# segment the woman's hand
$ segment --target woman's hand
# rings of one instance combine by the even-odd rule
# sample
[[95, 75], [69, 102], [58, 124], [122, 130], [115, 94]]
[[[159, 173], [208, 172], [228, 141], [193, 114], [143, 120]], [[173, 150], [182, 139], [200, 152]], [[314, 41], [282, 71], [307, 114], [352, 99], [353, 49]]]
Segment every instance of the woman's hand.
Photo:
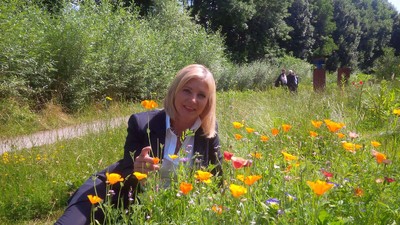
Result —
[[138, 172], [146, 174], [150, 173], [148, 172], [159, 170], [159, 165], [154, 163], [154, 162], [153, 158], [149, 156], [149, 151], [150, 153], [151, 147], [149, 146], [143, 148], [139, 156], [136, 157], [134, 161], [134, 172]]

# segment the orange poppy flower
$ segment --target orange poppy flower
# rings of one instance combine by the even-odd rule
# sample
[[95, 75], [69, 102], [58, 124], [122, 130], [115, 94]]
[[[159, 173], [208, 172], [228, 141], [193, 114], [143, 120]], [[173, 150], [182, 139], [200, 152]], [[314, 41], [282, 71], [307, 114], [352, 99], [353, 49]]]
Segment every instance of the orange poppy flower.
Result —
[[262, 157], [262, 153], [256, 152], [252, 152], [250, 155], [255, 158], [257, 159], [261, 159]]
[[307, 183], [309, 186], [313, 191], [313, 192], [319, 196], [320, 196], [326, 192], [327, 191], [331, 189], [334, 185], [335, 184], [329, 183], [328, 183], [324, 181], [317, 180], [316, 182], [308, 181], [307, 182]]
[[323, 122], [322, 121], [318, 121], [312, 120], [311, 122], [314, 127], [316, 128], [320, 128], [320, 126], [321, 126]]
[[106, 182], [111, 184], [112, 185], [116, 183], [121, 182], [125, 179], [123, 178], [122, 178], [120, 174], [114, 173], [108, 173], [107, 171], [106, 176], [107, 180]]
[[255, 129], [248, 127], [245, 128], [248, 133], [252, 133], [256, 130]]
[[96, 204], [102, 201], [103, 200], [99, 197], [94, 195], [87, 195], [88, 198], [92, 205]]
[[153, 159], [153, 163], [156, 164], [158, 164], [160, 160], [158, 157], [154, 157]]
[[147, 178], [147, 174], [145, 174], [138, 172], [134, 172], [133, 174], [139, 181], [143, 179]]
[[284, 124], [283, 123], [282, 128], [284, 132], [288, 132], [292, 127], [292, 126], [288, 124]]
[[260, 139], [262, 142], [267, 142], [269, 139], [270, 138], [264, 135], [262, 135], [261, 134]]
[[212, 207], [212, 211], [213, 211], [218, 214], [222, 214], [223, 210], [223, 207], [222, 206], [214, 205]]
[[309, 131], [310, 135], [310, 137], [317, 137], [318, 135], [318, 133], [313, 131]]
[[340, 138], [342, 138], [346, 137], [346, 135], [342, 133], [339, 132], [335, 134]]
[[356, 187], [358, 188], [355, 188], [354, 193], [356, 196], [360, 197], [364, 195], [364, 191], [360, 188]]
[[272, 128], [271, 131], [272, 135], [275, 136], [279, 134], [279, 130], [276, 128]]
[[387, 157], [386, 159], [386, 155], [380, 152], [373, 150], [372, 152], [373, 156], [375, 156], [377, 163], [380, 164], [386, 161]]
[[142, 106], [146, 109], [150, 110], [155, 108], [158, 107], [158, 103], [157, 103], [153, 100], [143, 100], [141, 103]]
[[381, 143], [380, 143], [376, 141], [371, 141], [371, 145], [376, 148], [377, 147], [381, 146]]
[[342, 123], [337, 123], [327, 119], [325, 120], [324, 121], [330, 132], [334, 133], [341, 129], [343, 126], [344, 128], [344, 124]]
[[180, 191], [185, 195], [186, 195], [193, 189], [193, 185], [189, 183], [183, 182], [180, 185]]
[[251, 175], [244, 178], [244, 183], [250, 186], [251, 185], [255, 183], [257, 181], [263, 177], [259, 175]]
[[242, 135], [238, 134], [234, 134], [235, 139], [238, 140], [240, 140], [244, 137]]

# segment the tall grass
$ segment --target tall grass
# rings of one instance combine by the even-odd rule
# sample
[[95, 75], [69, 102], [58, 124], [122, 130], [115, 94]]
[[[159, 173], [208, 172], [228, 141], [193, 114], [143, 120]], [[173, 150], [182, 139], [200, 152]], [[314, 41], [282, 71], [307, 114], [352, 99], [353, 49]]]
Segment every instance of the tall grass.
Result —
[[[391, 224], [400, 220], [400, 205], [397, 196], [400, 187], [398, 182], [400, 134], [399, 117], [393, 114], [393, 109], [399, 108], [399, 89], [395, 87], [365, 84], [348, 86], [345, 90], [329, 88], [323, 93], [314, 93], [307, 85], [301, 86], [296, 96], [280, 88], [261, 92], [226, 92], [218, 94], [218, 119], [222, 150], [252, 161], [251, 167], [234, 169], [230, 161], [224, 161], [223, 187], [218, 185], [218, 178], [212, 178], [212, 184], [199, 183], [183, 166], [180, 170], [177, 183], [167, 190], [157, 190], [157, 175], [148, 177], [147, 191], [139, 195], [142, 204], [131, 206], [132, 214], [126, 214], [114, 209], [107, 209], [111, 225], [122, 219], [127, 223], [136, 224], [156, 223], [185, 224], [208, 224], [217, 222], [223, 224], [241, 223], [264, 224], [345, 224]], [[93, 173], [102, 169], [122, 157], [125, 134], [125, 127], [102, 133], [89, 135], [74, 140], [31, 149], [3, 154], [0, 163], [1, 188], [4, 194], [0, 202], [0, 220], [7, 224], [24, 223], [59, 214], [70, 194]], [[333, 188], [320, 196], [314, 194], [306, 181], [325, 180], [334, 184]], [[325, 118], [346, 125], [337, 132], [330, 132], [325, 123], [319, 128], [312, 126], [311, 120], [323, 121]], [[251, 186], [244, 184], [236, 175], [261, 175], [261, 179]], [[229, 188], [230, 183], [247, 188], [247, 193], [237, 198], [233, 197]], [[190, 182], [195, 188], [186, 196], [179, 192], [180, 181]], [[391, 163], [378, 163], [372, 154], [372, 150], [382, 152]], [[353, 152], [345, 150], [342, 145], [343, 140], [363, 147]], [[298, 158], [293, 161], [285, 160], [282, 150]], [[232, 124], [236, 120], [245, 126], [236, 130]], [[280, 132], [274, 137], [271, 132], [271, 128], [277, 128]], [[378, 141], [382, 145], [374, 148], [370, 141]], [[283, 129], [283, 123], [292, 126], [286, 133]], [[260, 139], [261, 134], [270, 139], [264, 143]], [[387, 116], [375, 123], [376, 115]], [[310, 137], [310, 131], [318, 132], [318, 136]], [[253, 128], [256, 132], [247, 133], [246, 128]], [[243, 135], [240, 140], [235, 138], [235, 134]], [[271, 203], [271, 199], [277, 199], [280, 203]], [[346, 136], [342, 138], [337, 137], [339, 132]], [[321, 171], [332, 173], [330, 177]], [[375, 94], [378, 89], [380, 98]]]

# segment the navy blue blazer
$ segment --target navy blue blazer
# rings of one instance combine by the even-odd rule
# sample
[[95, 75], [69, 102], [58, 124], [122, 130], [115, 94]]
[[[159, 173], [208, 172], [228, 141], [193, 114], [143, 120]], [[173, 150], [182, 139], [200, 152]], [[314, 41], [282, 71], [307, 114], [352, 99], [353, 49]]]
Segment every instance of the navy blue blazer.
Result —
[[[59, 225], [80, 224], [90, 224], [91, 205], [86, 195], [92, 195], [96, 194], [103, 199], [106, 197], [106, 172], [121, 174], [123, 178], [130, 177], [124, 181], [122, 188], [119, 184], [113, 185], [113, 189], [121, 195], [112, 196], [112, 202], [117, 203], [122, 196], [123, 205], [126, 207], [130, 204], [130, 199], [137, 190], [140, 186], [136, 177], [132, 175], [133, 169], [133, 159], [138, 156], [143, 148], [150, 145], [152, 148], [152, 155], [161, 159], [163, 158], [162, 146], [165, 144], [166, 130], [166, 114], [164, 110], [155, 110], [131, 115], [128, 124], [128, 132], [124, 148], [124, 158], [113, 164], [104, 170], [95, 174], [96, 179], [89, 178], [71, 197], [68, 202], [68, 205], [64, 213], [55, 224]], [[205, 137], [201, 127], [195, 133], [195, 137], [193, 149], [194, 153], [199, 156], [196, 160], [200, 162], [201, 166], [207, 167], [210, 163], [216, 165], [211, 172], [215, 175], [222, 175], [221, 163], [223, 158], [220, 150], [218, 134], [212, 138]], [[96, 210], [96, 217], [100, 222], [104, 217], [101, 210]]]
[[[151, 154], [154, 157], [163, 158], [163, 146], [165, 145], [166, 129], [166, 114], [164, 110], [155, 110], [134, 114], [131, 116], [128, 122], [127, 136], [124, 148], [124, 155], [123, 162], [124, 166], [133, 168], [133, 159], [138, 156], [143, 148], [150, 145], [152, 149]], [[221, 165], [222, 155], [220, 151], [220, 144], [218, 135], [212, 138], [208, 138], [204, 136], [203, 130], [201, 127], [195, 132], [195, 136], [193, 148], [193, 155], [198, 155], [197, 161], [201, 161], [202, 166], [206, 167], [210, 164], [214, 164], [218, 168], [216, 172], [221, 172]]]

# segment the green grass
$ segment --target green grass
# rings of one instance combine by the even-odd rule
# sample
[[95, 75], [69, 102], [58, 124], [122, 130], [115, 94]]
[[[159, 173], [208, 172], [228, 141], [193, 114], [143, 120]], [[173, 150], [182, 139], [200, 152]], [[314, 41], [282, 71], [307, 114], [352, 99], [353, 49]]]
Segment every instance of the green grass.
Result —
[[[133, 224], [251, 224], [392, 224], [400, 222], [399, 177], [400, 118], [393, 114], [393, 109], [399, 108], [399, 89], [384, 83], [379, 85], [348, 86], [344, 91], [329, 85], [324, 93], [315, 93], [310, 86], [301, 85], [297, 95], [292, 95], [281, 89], [273, 89], [263, 92], [227, 92], [218, 94], [218, 117], [222, 151], [228, 151], [239, 157], [252, 160], [253, 164], [248, 168], [234, 169], [230, 161], [224, 161], [223, 187], [218, 186], [217, 178], [212, 178], [212, 183], [208, 185], [197, 182], [183, 166], [178, 173], [178, 181], [169, 190], [156, 190], [157, 175], [153, 174], [148, 179], [146, 192], [139, 195], [142, 205], [132, 205], [133, 214], [120, 213], [118, 209], [106, 210], [110, 224], [115, 224], [118, 217]], [[122, 127], [97, 134], [93, 134], [52, 145], [3, 154], [0, 163], [1, 189], [4, 193], [0, 203], [0, 220], [7, 224], [51, 224], [61, 212], [70, 193], [74, 190], [93, 173], [102, 169], [122, 157], [126, 128]], [[323, 121], [325, 118], [346, 125], [338, 131], [345, 134], [341, 139], [324, 124], [318, 129], [311, 124], [311, 120]], [[313, 193], [306, 181], [330, 181], [336, 185], [319, 197]], [[229, 188], [230, 184], [241, 185], [247, 189], [247, 193], [237, 198], [233, 197]], [[238, 179], [237, 175], [261, 175], [261, 179], [249, 186]], [[179, 194], [179, 185], [182, 180], [193, 184], [193, 190], [187, 195]], [[391, 162], [379, 164], [371, 153], [372, 149], [384, 153]], [[342, 140], [363, 146], [353, 153], [342, 148]], [[284, 160], [282, 150], [297, 157], [295, 161]], [[244, 127], [236, 130], [231, 124], [235, 121], [243, 123]], [[271, 205], [265, 201], [272, 198], [279, 199], [279, 204]], [[321, 168], [333, 174], [333, 178], [324, 177]], [[212, 210], [212, 206], [222, 206], [221, 215]], [[282, 130], [282, 124], [292, 125], [288, 133]], [[271, 133], [272, 128], [278, 128], [280, 133], [274, 137]], [[268, 142], [260, 142], [260, 135], [269, 136]], [[245, 127], [252, 127], [257, 133], [247, 133]], [[317, 138], [310, 138], [310, 130], [318, 133]], [[381, 146], [373, 147], [370, 141], [379, 141]], [[234, 138], [235, 133], [244, 137], [240, 141]], [[260, 159], [254, 157], [251, 153], [262, 153]], [[351, 139], [350, 132], [355, 132], [359, 136]], [[356, 196], [356, 190], [362, 190], [362, 196]], [[396, 180], [389, 184], [385, 177]], [[295, 197], [292, 201], [288, 194]], [[106, 201], [101, 207], [108, 206]]]
[[140, 110], [139, 105], [131, 102], [118, 102], [103, 100], [105, 101], [95, 103], [83, 109], [72, 115], [64, 112], [66, 111], [59, 105], [54, 103], [48, 103], [44, 109], [37, 113], [33, 112], [29, 107], [11, 99], [8, 99], [4, 101], [0, 101], [0, 139], [4, 139], [46, 130], [50, 130], [73, 125], [89, 122], [96, 120], [105, 120], [117, 117], [126, 116], [136, 111]]

